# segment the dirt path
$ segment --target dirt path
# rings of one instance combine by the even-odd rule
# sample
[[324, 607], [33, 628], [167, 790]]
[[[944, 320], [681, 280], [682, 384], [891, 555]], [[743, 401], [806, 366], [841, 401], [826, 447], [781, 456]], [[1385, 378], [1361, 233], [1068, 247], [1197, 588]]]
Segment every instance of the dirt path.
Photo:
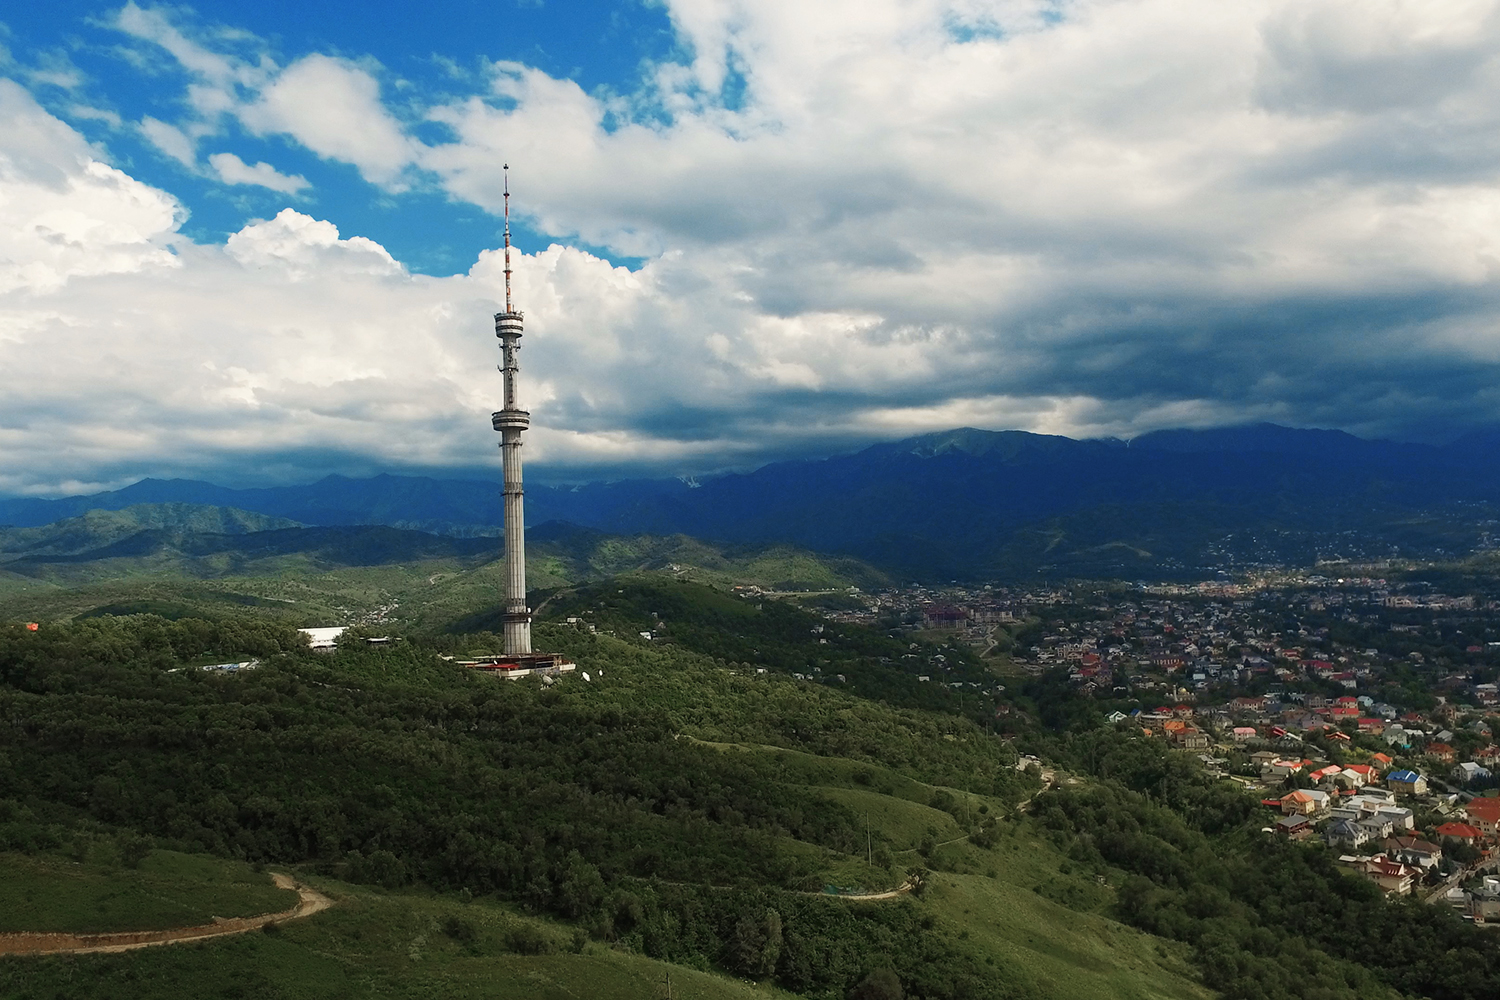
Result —
[[912, 892], [915, 887], [915, 881], [909, 878], [893, 889], [878, 892], [832, 893], [826, 891], [818, 892], [805, 892], [804, 895], [812, 895], [845, 900], [863, 901], [884, 900], [891, 899]]
[[163, 930], [88, 934], [56, 933], [0, 933], [0, 955], [113, 953], [160, 945], [193, 941], [244, 933], [274, 923], [311, 916], [334, 905], [331, 899], [314, 889], [297, 883], [287, 875], [276, 873], [271, 876], [278, 888], [296, 890], [301, 898], [296, 906], [286, 911], [243, 918], [216, 918], [213, 924]]

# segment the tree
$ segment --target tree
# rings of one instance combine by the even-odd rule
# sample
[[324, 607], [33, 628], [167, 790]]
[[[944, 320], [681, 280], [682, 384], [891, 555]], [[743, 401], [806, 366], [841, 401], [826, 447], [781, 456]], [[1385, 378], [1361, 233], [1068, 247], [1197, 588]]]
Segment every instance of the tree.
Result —
[[882, 968], [870, 972], [852, 989], [849, 995], [850, 1000], [903, 1000], [904, 992], [899, 978], [892, 969]]
[[575, 850], [570, 852], [558, 892], [559, 909], [569, 918], [577, 919], [594, 911], [604, 897], [605, 885], [597, 868], [583, 859], [579, 852]]
[[775, 909], [767, 908], [758, 912], [753, 911], [742, 916], [736, 925], [730, 944], [730, 954], [733, 965], [739, 971], [752, 977], [761, 978], [773, 974], [783, 946], [782, 924], [780, 915]]

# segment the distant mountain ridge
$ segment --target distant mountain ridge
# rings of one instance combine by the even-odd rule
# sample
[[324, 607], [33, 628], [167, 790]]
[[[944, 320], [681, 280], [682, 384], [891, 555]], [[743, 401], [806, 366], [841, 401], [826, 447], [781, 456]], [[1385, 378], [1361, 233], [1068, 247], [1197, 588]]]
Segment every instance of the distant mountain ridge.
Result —
[[[383, 525], [307, 526], [244, 511], [193, 504], [143, 504], [116, 511], [97, 510], [40, 527], [0, 528], [0, 578], [39, 580], [68, 585], [141, 578], [206, 580], [231, 576], [306, 576], [349, 569], [427, 566], [434, 579], [472, 572], [497, 571], [503, 551], [499, 538], [446, 536]], [[707, 582], [752, 582], [788, 590], [889, 584], [879, 571], [850, 559], [824, 559], [790, 546], [713, 546], [685, 536], [618, 536], [559, 522], [550, 522], [528, 530], [528, 565], [535, 588], [638, 572], [662, 572]]]
[[[571, 487], [529, 486], [527, 500], [531, 522], [563, 521], [616, 535], [684, 535], [733, 543], [784, 544], [855, 557], [902, 575], [957, 578], [1193, 572], [1254, 562], [1449, 554], [1484, 545], [1491, 505], [1500, 499], [1500, 437], [1478, 433], [1446, 447], [1364, 440], [1339, 431], [1303, 430], [1260, 424], [1233, 429], [1159, 431], [1125, 442], [963, 428], [905, 439], [826, 459], [771, 464], [751, 472], [698, 480], [636, 480]], [[0, 523], [35, 526], [92, 510], [165, 502], [212, 504], [319, 526], [388, 525], [463, 536], [496, 533], [501, 513], [498, 483], [384, 475], [362, 480], [333, 476], [301, 486], [238, 490], [192, 481], [146, 480], [112, 493], [55, 500], [0, 500]]]

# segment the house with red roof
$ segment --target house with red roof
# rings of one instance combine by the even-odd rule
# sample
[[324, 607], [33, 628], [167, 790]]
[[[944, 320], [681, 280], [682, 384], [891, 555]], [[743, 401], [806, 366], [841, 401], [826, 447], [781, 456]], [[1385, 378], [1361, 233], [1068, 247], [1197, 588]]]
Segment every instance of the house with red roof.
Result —
[[1493, 836], [1500, 832], [1500, 797], [1477, 797], [1466, 804], [1465, 810], [1472, 824], [1482, 830], [1485, 835]]
[[1415, 882], [1421, 875], [1421, 870], [1413, 866], [1405, 865], [1381, 855], [1377, 855], [1356, 865], [1357, 869], [1361, 871], [1384, 891], [1390, 894], [1404, 895], [1410, 893]]
[[1476, 844], [1483, 835], [1481, 830], [1470, 824], [1455, 822], [1439, 825], [1434, 832], [1441, 841], [1447, 842], [1451, 841], [1472, 844]]
[[1402, 836], [1398, 835], [1387, 838], [1384, 843], [1385, 853], [1388, 858], [1426, 870], [1434, 867], [1443, 859], [1441, 846], [1414, 836]]

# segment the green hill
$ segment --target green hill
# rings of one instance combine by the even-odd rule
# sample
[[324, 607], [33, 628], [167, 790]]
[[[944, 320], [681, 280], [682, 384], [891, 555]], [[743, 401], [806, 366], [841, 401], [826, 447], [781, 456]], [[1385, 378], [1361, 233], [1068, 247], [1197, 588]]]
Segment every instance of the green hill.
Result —
[[[601, 604], [622, 633], [640, 604], [665, 616], [680, 638], [663, 643], [560, 624], [538, 624], [538, 643], [574, 656], [580, 671], [551, 686], [479, 677], [442, 659], [494, 640], [480, 632], [413, 634], [393, 648], [349, 644], [332, 654], [313, 654], [271, 618], [169, 621], [153, 616], [90, 618], [38, 630], [0, 629], [0, 705], [28, 725], [0, 730], [0, 845], [32, 858], [97, 856], [102, 844], [140, 836], [173, 851], [291, 866], [339, 899], [334, 909], [267, 934], [120, 955], [0, 961], [0, 994], [52, 995], [108, 982], [115, 997], [238, 992], [244, 996], [658, 996], [670, 970], [675, 996], [870, 995], [892, 974], [911, 998], [1204, 997], [1178, 947], [1121, 927], [1102, 913], [1112, 893], [1069, 863], [1018, 806], [1038, 789], [1004, 744], [956, 714], [873, 701], [846, 685], [800, 682], [785, 672], [796, 658], [825, 653], [798, 618], [680, 581], [623, 580], [578, 590], [567, 599]], [[768, 673], [697, 650], [729, 615], [738, 619], [736, 641], [764, 646]], [[848, 635], [839, 665], [851, 676], [904, 669], [881, 661], [882, 635]], [[176, 667], [232, 650], [262, 658], [259, 669], [231, 677]], [[826, 885], [886, 891], [928, 868], [924, 892], [865, 902], [828, 895]]]

